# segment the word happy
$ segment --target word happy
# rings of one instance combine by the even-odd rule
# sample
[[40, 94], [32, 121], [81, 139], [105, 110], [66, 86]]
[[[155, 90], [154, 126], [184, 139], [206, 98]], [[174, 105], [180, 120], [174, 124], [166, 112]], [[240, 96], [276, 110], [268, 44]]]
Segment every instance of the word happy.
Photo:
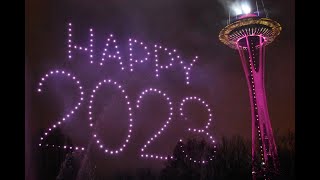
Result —
[[[129, 68], [130, 72], [134, 71], [134, 65], [137, 64], [152, 61], [154, 65], [155, 76], [158, 77], [161, 70], [171, 68], [169, 67], [178, 66], [182, 68], [185, 74], [185, 78], [186, 84], [190, 84], [189, 80], [190, 78], [190, 73], [191, 69], [198, 58], [196, 55], [190, 64], [183, 61], [179, 55], [177, 55], [176, 49], [170, 50], [169, 49], [156, 44], [152, 48], [152, 49], [143, 43], [131, 38], [128, 40], [129, 48], [129, 61], [126, 65], [124, 63], [122, 54], [119, 49], [119, 44], [118, 46], [117, 41], [114, 37], [111, 33], [108, 38], [102, 53], [101, 54], [99, 63], [102, 67], [107, 60], [113, 60], [118, 61], [122, 71]], [[90, 63], [95, 63], [94, 58], [96, 59], [94, 55], [94, 51], [93, 47], [94, 37], [93, 30], [89, 28], [89, 41], [86, 46], [80, 46], [73, 42], [72, 28], [72, 24], [70, 22], [68, 25], [68, 58], [72, 59], [74, 50], [82, 51], [84, 53], [88, 55]], [[162, 65], [159, 64], [159, 53], [165, 53], [170, 60], [168, 64]], [[137, 49], [144, 52], [144, 57], [140, 57], [138, 58], [134, 50]]]

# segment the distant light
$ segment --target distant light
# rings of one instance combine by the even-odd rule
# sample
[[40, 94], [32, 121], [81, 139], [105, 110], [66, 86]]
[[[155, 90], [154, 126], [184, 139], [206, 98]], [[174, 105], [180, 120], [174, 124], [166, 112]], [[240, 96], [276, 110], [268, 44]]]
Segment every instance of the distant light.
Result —
[[242, 14], [242, 12], [241, 8], [237, 6], [233, 6], [232, 8], [235, 14], [238, 15]]
[[231, 8], [234, 12], [236, 16], [243, 14], [249, 14], [251, 11], [251, 9], [248, 3], [246, 2], [244, 2], [240, 4], [236, 3], [234, 3], [231, 7]]
[[241, 5], [242, 10], [245, 14], [249, 14], [251, 11], [251, 10], [250, 6], [246, 3], [245, 3]]

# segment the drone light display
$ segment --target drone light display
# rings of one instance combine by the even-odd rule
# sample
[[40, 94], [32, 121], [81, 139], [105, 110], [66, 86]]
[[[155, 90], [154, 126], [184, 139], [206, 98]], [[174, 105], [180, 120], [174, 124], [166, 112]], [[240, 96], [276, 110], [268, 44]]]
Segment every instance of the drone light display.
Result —
[[[37, 90], [39, 93], [43, 93], [43, 83], [52, 76], [57, 77], [65, 77], [69, 79], [77, 85], [79, 93], [79, 100], [73, 109], [59, 120], [48, 128], [41, 137], [41, 142], [38, 146], [84, 151], [86, 147], [78, 146], [74, 146], [47, 144], [44, 143], [46, 138], [55, 129], [72, 117], [79, 109], [83, 102], [88, 102], [88, 113], [89, 127], [92, 133], [92, 137], [100, 149], [107, 155], [116, 155], [125, 152], [126, 149], [134, 139], [132, 139], [132, 133], [134, 130], [134, 113], [140, 109], [142, 105], [143, 97], [153, 95], [161, 96], [167, 103], [169, 109], [169, 113], [163, 124], [142, 146], [140, 150], [140, 157], [150, 159], [166, 160], [176, 158], [171, 155], [165, 155], [150, 153], [147, 152], [150, 145], [163, 134], [173, 119], [175, 112], [185, 119], [183, 108], [185, 103], [199, 103], [205, 107], [208, 113], [208, 121], [205, 127], [201, 129], [190, 128], [186, 129], [188, 133], [196, 133], [204, 136], [216, 148], [212, 135], [207, 131], [212, 121], [212, 110], [207, 102], [201, 98], [194, 96], [184, 97], [181, 102], [179, 108], [174, 108], [174, 98], [169, 97], [165, 90], [161, 90], [154, 88], [148, 88], [142, 91], [138, 98], [134, 109], [129, 96], [126, 92], [126, 87], [115, 80], [109, 78], [99, 77], [103, 80], [98, 81], [93, 88], [89, 91], [88, 96], [84, 95], [83, 87], [81, 86], [79, 78], [64, 70], [54, 70], [49, 72], [42, 77]], [[68, 59], [72, 60], [74, 56], [74, 51], [78, 51], [86, 54], [89, 60], [89, 64], [98, 64], [102, 67], [109, 60], [114, 60], [119, 62], [120, 67], [120, 71], [125, 71], [132, 72], [136, 69], [133, 67], [146, 62], [153, 64], [154, 77], [158, 78], [161, 72], [174, 66], [182, 69], [185, 76], [185, 84], [190, 86], [190, 79], [191, 69], [198, 58], [197, 56], [190, 62], [184, 61], [178, 54], [176, 49], [171, 49], [157, 44], [150, 46], [142, 42], [135, 39], [129, 38], [128, 43], [129, 53], [127, 57], [123, 56], [117, 43], [117, 40], [112, 33], [107, 37], [105, 47], [102, 52], [100, 57], [94, 54], [94, 38], [93, 29], [89, 29], [89, 41], [86, 46], [77, 45], [74, 41], [72, 31], [72, 24], [68, 22], [68, 37], [67, 41], [68, 53]], [[122, 97], [125, 101], [126, 107], [123, 111], [128, 114], [128, 127], [125, 139], [117, 148], [112, 149], [102, 141], [98, 133], [95, 129], [96, 121], [93, 114], [93, 110], [95, 106], [95, 95], [102, 87], [113, 88], [122, 93]], [[183, 151], [186, 158], [193, 162], [203, 164], [213, 159], [214, 155], [210, 156], [205, 159], [197, 159]], [[160, 64], [159, 59], [159, 53], [165, 54], [169, 61], [165, 64]], [[138, 58], [136, 51], [138, 48], [140, 53]], [[181, 143], [182, 138], [177, 138]], [[174, 111], [179, 109], [179, 112]]]
[[[188, 128], [188, 131], [192, 133], [197, 133], [202, 134], [208, 138], [210, 143], [213, 144], [213, 147], [216, 148], [215, 143], [212, 136], [207, 130], [208, 129], [210, 125], [212, 120], [212, 115], [210, 107], [209, 109], [209, 104], [208, 104], [203, 100], [202, 99], [195, 96], [194, 97], [190, 96], [192, 97], [187, 97], [183, 99], [181, 104], [180, 105], [180, 116], [184, 117], [183, 111], [183, 107], [186, 102], [189, 101], [197, 101], [205, 106], [208, 113], [208, 121], [205, 127], [205, 129], [202, 129]], [[205, 163], [209, 161], [207, 160], [213, 160], [214, 156], [213, 154], [211, 157], [207, 157], [207, 159], [197, 160], [189, 155], [185, 154], [185, 157], [189, 159], [191, 161], [199, 163]], [[181, 138], [180, 141], [182, 142]], [[184, 118], [187, 119], [187, 117]]]
[[92, 129], [93, 125], [93, 122], [92, 113], [91, 109], [93, 108], [92, 103], [93, 105], [94, 95], [98, 90], [101, 86], [103, 84], [110, 84], [114, 86], [119, 89], [125, 98], [126, 99], [126, 103], [128, 107], [129, 119], [129, 126], [127, 138], [126, 138], [124, 143], [122, 144], [118, 150], [111, 150], [107, 148], [106, 147], [101, 141], [98, 137], [98, 136], [97, 132], [93, 132], [93, 136], [96, 140], [96, 142], [99, 146], [100, 148], [104, 148], [104, 152], [112, 155], [113, 154], [118, 154], [118, 153], [123, 151], [123, 150], [129, 142], [129, 140], [131, 136], [133, 123], [132, 114], [132, 109], [130, 103], [130, 102], [128, 99], [128, 95], [124, 94], [126, 93], [122, 86], [120, 85], [115, 81], [113, 81], [110, 79], [106, 80], [106, 79], [101, 82], [100, 81], [96, 87], [92, 90], [92, 93], [90, 97], [89, 114], [89, 125]]
[[[83, 88], [80, 83], [80, 82], [76, 76], [74, 76], [70, 73], [66, 71], [62, 70], [54, 70], [56, 71], [51, 71], [44, 76], [38, 84], [38, 86], [39, 86], [37, 90], [40, 94], [43, 90], [43, 88], [42, 88], [47, 79], [51, 78], [51, 76], [60, 78], [64, 76], [72, 81], [78, 86], [79, 92], [79, 100], [78, 102], [72, 110], [55, 123], [48, 128], [41, 137], [40, 139], [41, 141], [38, 146], [42, 146], [45, 138], [46, 137], [56, 128], [58, 128], [61, 124], [66, 122], [79, 108], [82, 105], [81, 102], [84, 101], [84, 95]], [[67, 147], [67, 146], [52, 145], [46, 144], [47, 148], [48, 146], [53, 147], [62, 148], [66, 149]], [[82, 147], [74, 147], [70, 146], [68, 147], [69, 149], [80, 150], [84, 150], [84, 148]]]
[[[136, 107], [138, 108], [140, 107], [140, 103], [144, 95], [148, 94], [149, 93], [156, 93], [160, 95], [167, 101], [169, 109], [169, 114], [168, 118], [162, 127], [145, 143], [141, 149], [141, 157], [158, 159], [163, 160], [167, 160], [167, 156], [160, 155], [148, 154], [145, 151], [145, 149], [154, 141], [160, 136], [169, 125], [170, 121], [172, 120], [173, 110], [173, 106], [172, 102], [166, 93], [165, 93], [160, 90], [159, 90], [151, 88], [143, 91], [139, 97], [139, 100], [137, 100], [137, 104]], [[173, 158], [171, 155], [170, 158]]]

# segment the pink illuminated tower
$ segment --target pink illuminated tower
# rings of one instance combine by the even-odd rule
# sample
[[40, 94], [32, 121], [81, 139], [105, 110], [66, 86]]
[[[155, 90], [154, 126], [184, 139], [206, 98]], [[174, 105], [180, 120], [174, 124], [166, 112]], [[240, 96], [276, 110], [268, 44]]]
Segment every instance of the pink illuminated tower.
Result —
[[236, 12], [236, 19], [232, 23], [229, 16], [228, 26], [221, 30], [219, 37], [220, 41], [230, 47], [238, 50], [246, 78], [249, 91], [252, 119], [252, 175], [253, 179], [272, 179], [272, 177], [278, 174], [279, 164], [276, 146], [269, 116], [268, 111], [264, 82], [265, 47], [272, 42], [280, 34], [281, 28], [280, 24], [266, 17], [262, 17], [258, 10], [258, 4], [256, 13], [250, 13], [251, 10], [249, 6], [241, 4], [240, 8], [235, 10]]

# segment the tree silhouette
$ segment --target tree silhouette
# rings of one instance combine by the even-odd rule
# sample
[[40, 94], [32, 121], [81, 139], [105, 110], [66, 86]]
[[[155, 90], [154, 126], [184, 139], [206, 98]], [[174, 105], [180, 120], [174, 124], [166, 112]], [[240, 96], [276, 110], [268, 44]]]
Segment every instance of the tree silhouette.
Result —
[[[183, 150], [187, 150], [187, 153], [195, 157], [202, 157], [209, 152], [214, 150], [209, 144], [204, 141], [200, 141], [193, 139], [188, 140], [186, 144], [178, 142], [173, 151], [174, 159], [169, 159], [166, 163], [160, 174], [160, 180], [167, 180], [179, 179], [194, 180], [192, 179], [203, 180], [211, 179], [220, 180], [236, 180], [240, 179], [243, 180], [252, 179], [251, 168], [251, 144], [249, 140], [245, 140], [242, 136], [234, 136], [230, 138], [222, 138], [217, 147], [214, 159], [205, 164], [199, 163], [195, 163], [185, 156]], [[280, 161], [280, 175], [272, 179], [282, 179], [291, 180], [295, 179], [294, 169], [295, 163], [295, 137], [294, 132], [288, 132], [286, 135], [282, 136], [275, 134], [278, 147], [278, 153]]]
[[[102, 179], [137, 180], [174, 180], [178, 179], [189, 180], [236, 180], [234, 179], [248, 180], [252, 180], [251, 167], [251, 141], [247, 140], [240, 136], [234, 136], [230, 138], [224, 137], [218, 141], [217, 147], [215, 150], [210, 144], [203, 140], [190, 139], [185, 142], [187, 143], [178, 142], [173, 150], [173, 158], [168, 157], [168, 160], [164, 163], [165, 167], [161, 170], [159, 174], [155, 171], [147, 168], [143, 169], [138, 169], [132, 172], [127, 172], [115, 173], [109, 177], [103, 177], [103, 174], [95, 177], [85, 177], [81, 175], [82, 179]], [[275, 138], [277, 145], [280, 164], [280, 175], [276, 178], [271, 178], [275, 180], [279, 179], [284, 180], [295, 180], [295, 136], [294, 132], [290, 131], [284, 135], [275, 134]], [[77, 174], [79, 162], [78, 162], [82, 157], [78, 157], [70, 152], [65, 156], [65, 160], [62, 164], [59, 171], [54, 170], [57, 180], [67, 180], [75, 179], [75, 175]], [[206, 163], [195, 163], [190, 157], [197, 160], [205, 160], [214, 155], [213, 160]], [[47, 162], [52, 162], [52, 159], [45, 158]], [[44, 179], [50, 179], [47, 173]]]
[[295, 133], [289, 130], [286, 135], [282, 136], [277, 135], [276, 138], [278, 153], [280, 164], [280, 175], [278, 179], [288, 179], [292, 180], [295, 179]]
[[57, 180], [70, 180], [75, 179], [77, 172], [76, 174], [75, 162], [75, 158], [73, 153], [68, 153], [66, 156], [65, 160], [61, 165], [61, 167], [58, 175], [56, 179]]
[[[169, 158], [168, 162], [166, 164], [165, 168], [161, 171], [160, 176], [160, 180], [179, 179], [192, 180], [196, 180], [202, 179], [205, 175], [206, 169], [208, 164], [195, 163], [193, 160], [195, 159], [200, 160], [199, 158], [208, 156], [208, 154], [213, 153], [214, 149], [204, 141], [198, 141], [194, 139], [190, 139], [185, 144], [181, 142], [178, 142], [174, 149], [173, 154], [173, 159]], [[194, 159], [190, 160], [190, 158], [191, 157]]]

